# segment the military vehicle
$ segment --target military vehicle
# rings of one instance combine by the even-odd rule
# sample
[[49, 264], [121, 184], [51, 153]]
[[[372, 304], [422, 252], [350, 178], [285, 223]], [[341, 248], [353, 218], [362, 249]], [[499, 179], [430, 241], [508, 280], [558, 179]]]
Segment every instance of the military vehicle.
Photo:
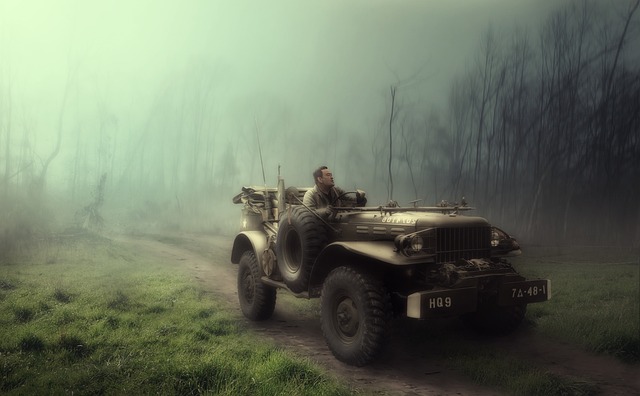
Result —
[[459, 316], [470, 326], [483, 333], [506, 334], [517, 328], [524, 319], [527, 304], [547, 301], [551, 296], [550, 281], [545, 279], [527, 280], [512, 267], [506, 258], [522, 253], [515, 239], [483, 218], [465, 214], [472, 209], [464, 200], [460, 203], [443, 202], [431, 207], [418, 206], [416, 202], [404, 208], [393, 201], [383, 206], [351, 207], [331, 206], [327, 216], [305, 206], [301, 200], [308, 188], [286, 188], [280, 177], [276, 187], [245, 187], [232, 201], [242, 205], [242, 229], [234, 239], [230, 262], [239, 265], [237, 283], [240, 307], [246, 318], [255, 321], [270, 319], [275, 309], [277, 290], [285, 290], [300, 298], [320, 298], [320, 323], [327, 345], [337, 359], [350, 365], [361, 366], [371, 362], [385, 345], [391, 320], [400, 316], [425, 320]]

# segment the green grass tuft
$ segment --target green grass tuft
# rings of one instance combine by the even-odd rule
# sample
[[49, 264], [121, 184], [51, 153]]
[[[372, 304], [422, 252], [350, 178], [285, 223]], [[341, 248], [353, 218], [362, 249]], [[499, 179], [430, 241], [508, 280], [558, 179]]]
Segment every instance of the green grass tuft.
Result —
[[4, 290], [7, 291], [16, 289], [17, 286], [16, 286], [15, 282], [7, 279], [0, 279], [0, 290]]
[[33, 308], [27, 307], [15, 307], [13, 310], [15, 321], [19, 323], [26, 323], [30, 321], [34, 318], [35, 314], [35, 312]]
[[115, 316], [107, 316], [104, 320], [104, 324], [107, 330], [114, 330], [118, 328], [120, 325], [120, 318]]
[[206, 323], [202, 326], [202, 331], [207, 334], [213, 336], [225, 336], [237, 333], [238, 329], [237, 321], [228, 319], [219, 319], [214, 321], [210, 321]]
[[85, 341], [81, 338], [74, 335], [70, 335], [63, 333], [58, 337], [57, 346], [63, 350], [69, 352], [72, 356], [77, 357], [83, 357], [89, 354], [90, 350], [88, 346]]
[[215, 312], [213, 309], [209, 308], [205, 309], [203, 309], [198, 312], [197, 314], [197, 318], [201, 319], [205, 319], [211, 317]]
[[72, 301], [72, 295], [64, 290], [60, 289], [61, 288], [56, 288], [53, 295], [54, 299], [59, 302], [64, 304], [69, 303]]
[[144, 312], [151, 314], [161, 314], [167, 311], [167, 308], [163, 306], [159, 305], [154, 305], [150, 307]]
[[45, 350], [45, 344], [41, 337], [33, 334], [28, 334], [21, 338], [18, 346], [19, 350], [26, 352], [30, 352], [37, 351], [37, 352]]
[[130, 307], [130, 301], [129, 297], [120, 290], [118, 290], [113, 298], [110, 299], [107, 303], [107, 307], [112, 309], [124, 311], [128, 310]]

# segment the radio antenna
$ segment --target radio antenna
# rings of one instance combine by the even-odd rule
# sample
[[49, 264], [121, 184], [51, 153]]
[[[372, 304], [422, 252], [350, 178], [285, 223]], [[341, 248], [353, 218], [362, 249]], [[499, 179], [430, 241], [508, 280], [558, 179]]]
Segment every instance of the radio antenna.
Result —
[[261, 165], [264, 187], [265, 210], [267, 211], [267, 220], [271, 220], [271, 204], [268, 192], [267, 186], [264, 166], [259, 135], [259, 129], [258, 125], [257, 118], [254, 117], [255, 128], [258, 146]]

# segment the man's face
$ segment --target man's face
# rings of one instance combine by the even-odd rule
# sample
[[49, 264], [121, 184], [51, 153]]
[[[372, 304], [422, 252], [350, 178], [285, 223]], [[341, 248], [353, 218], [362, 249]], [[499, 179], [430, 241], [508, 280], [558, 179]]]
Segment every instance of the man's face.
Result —
[[323, 169], [322, 172], [322, 177], [318, 178], [319, 184], [320, 184], [325, 187], [329, 188], [334, 186], [334, 181], [333, 176], [330, 170], [328, 169]]

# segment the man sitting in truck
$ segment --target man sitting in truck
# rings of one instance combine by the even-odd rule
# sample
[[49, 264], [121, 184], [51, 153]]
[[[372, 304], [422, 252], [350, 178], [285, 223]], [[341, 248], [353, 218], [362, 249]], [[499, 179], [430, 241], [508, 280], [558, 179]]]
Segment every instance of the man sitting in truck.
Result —
[[364, 191], [358, 190], [355, 192], [356, 197], [348, 196], [342, 188], [335, 186], [333, 175], [327, 166], [321, 166], [313, 172], [315, 186], [304, 193], [303, 204], [308, 207], [317, 210], [321, 210], [330, 207], [357, 207], [365, 206], [367, 201]]

